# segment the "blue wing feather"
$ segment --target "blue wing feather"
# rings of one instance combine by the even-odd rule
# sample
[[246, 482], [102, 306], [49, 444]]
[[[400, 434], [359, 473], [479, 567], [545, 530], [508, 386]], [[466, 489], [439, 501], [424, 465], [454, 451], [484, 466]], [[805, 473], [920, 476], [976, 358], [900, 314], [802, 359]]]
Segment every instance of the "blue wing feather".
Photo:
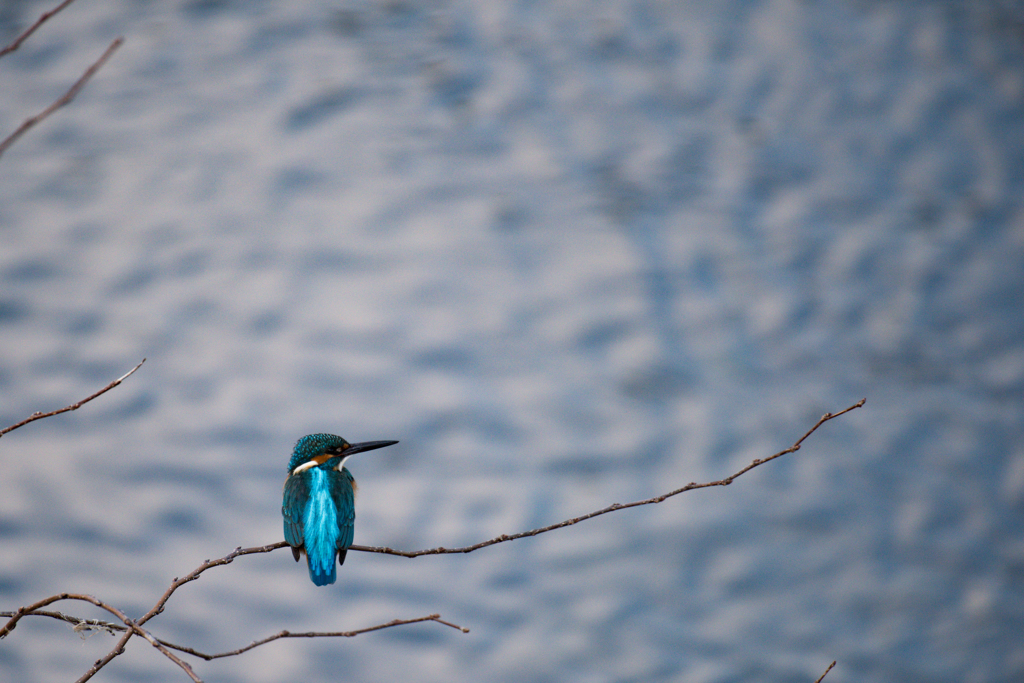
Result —
[[284, 536], [286, 541], [292, 548], [298, 560], [298, 551], [304, 546], [304, 536], [303, 517], [309, 496], [308, 483], [301, 474], [289, 476], [284, 485], [282, 511], [284, 526]]
[[354, 531], [355, 509], [353, 478], [346, 468], [339, 471], [331, 471], [336, 476], [332, 477], [332, 495], [337, 504], [338, 510], [337, 521], [339, 533], [336, 546], [338, 551], [338, 564], [343, 565], [348, 548], [352, 545], [354, 538]]

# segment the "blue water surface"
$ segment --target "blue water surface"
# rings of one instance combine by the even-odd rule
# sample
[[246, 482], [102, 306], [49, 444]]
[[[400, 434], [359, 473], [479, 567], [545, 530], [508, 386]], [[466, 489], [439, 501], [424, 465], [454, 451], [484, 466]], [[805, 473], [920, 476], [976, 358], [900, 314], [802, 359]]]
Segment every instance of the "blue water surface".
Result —
[[[202, 560], [282, 539], [279, 498], [292, 443], [306, 432], [336, 432], [351, 440], [400, 439], [399, 446], [354, 457], [348, 465], [361, 483], [355, 543], [410, 549], [469, 544], [725, 476], [792, 444], [823, 415], [867, 398], [866, 406], [825, 425], [796, 452], [747, 473], [727, 488], [707, 489], [464, 555], [406, 558], [351, 552], [334, 586], [316, 588], [286, 550], [241, 558], [181, 588], [148, 627], [159, 638], [214, 653], [282, 631], [347, 630], [434, 613], [472, 630], [466, 635], [438, 624], [417, 624], [347, 639], [285, 640], [210, 663], [187, 657], [204, 681], [774, 682], [811, 683], [836, 659], [828, 683], [995, 683], [1024, 681], [1024, 12], [1016, 2], [601, 2], [250, 2], [77, 0], [0, 63], [0, 137], [56, 100], [118, 35], [126, 42], [71, 104], [38, 125], [0, 157], [0, 427], [83, 398], [148, 358], [126, 383], [77, 411], [31, 424], [0, 438], [0, 610], [12, 610], [58, 592], [90, 593], [137, 617]], [[81, 639], [60, 621], [28, 617], [0, 645], [0, 681], [75, 681], [116, 642], [100, 632]], [[97, 681], [185, 681], [183, 673], [137, 637]], [[11, 40], [54, 2], [32, 0], [0, 8], [0, 44]], [[58, 603], [64, 613], [104, 618], [85, 603]]]

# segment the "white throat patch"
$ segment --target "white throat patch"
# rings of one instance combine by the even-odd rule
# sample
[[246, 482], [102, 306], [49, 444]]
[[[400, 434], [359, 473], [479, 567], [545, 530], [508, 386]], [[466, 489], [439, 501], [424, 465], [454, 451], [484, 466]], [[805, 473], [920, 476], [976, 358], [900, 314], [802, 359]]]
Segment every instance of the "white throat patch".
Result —
[[[296, 467], [290, 474], [293, 475], [300, 473], [304, 471], [320, 465], [331, 457], [337, 457], [335, 456], [330, 456], [326, 458], [322, 458], [322, 456], [319, 456], [311, 460]], [[335, 469], [340, 472], [345, 463], [350, 456], [346, 456], [341, 458]]]
[[306, 470], [310, 469], [318, 465], [318, 464], [315, 460], [311, 460], [298, 466], [293, 470], [291, 474], [294, 475]]

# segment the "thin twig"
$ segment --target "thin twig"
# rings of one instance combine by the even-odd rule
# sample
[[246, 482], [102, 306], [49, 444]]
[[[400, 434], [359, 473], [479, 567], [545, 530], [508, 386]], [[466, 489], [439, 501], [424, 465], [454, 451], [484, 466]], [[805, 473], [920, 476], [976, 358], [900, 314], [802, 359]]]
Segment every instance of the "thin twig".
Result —
[[76, 410], [86, 403], [109, 391], [119, 385], [127, 378], [140, 368], [146, 360], [145, 357], [142, 361], [129, 371], [100, 390], [74, 404], [65, 407], [61, 409], [45, 413], [39, 412], [34, 413], [28, 418], [16, 424], [0, 430], [0, 437], [7, 433], [34, 421], [53, 416], [66, 412]]
[[[229, 564], [238, 556], [243, 555], [269, 552], [287, 544], [283, 542], [272, 546], [255, 547], [243, 549], [239, 547], [224, 557], [216, 560], [208, 560], [184, 577], [173, 579], [169, 587], [153, 607], [142, 617], [134, 622], [134, 627], [139, 628], [152, 618], [163, 612], [164, 606], [172, 594], [182, 585], [196, 579], [205, 571], [213, 567]], [[125, 632], [115, 646], [102, 658], [96, 661], [90, 669], [78, 679], [75, 683], [84, 683], [89, 680], [113, 659], [123, 653], [125, 644], [137, 631], [133, 629]], [[181, 650], [181, 647], [162, 641], [155, 641], [164, 647]], [[30, 609], [22, 608], [18, 613], [30, 611]], [[6, 634], [0, 629], [0, 637]], [[189, 668], [189, 675], [194, 675]], [[45, 605], [36, 603], [40, 607]]]
[[92, 64], [64, 95], [40, 113], [26, 120], [10, 135], [0, 142], [0, 157], [15, 142], [31, 128], [46, 118], [58, 109], [70, 103], [90, 79], [106, 62], [110, 57], [124, 42], [123, 37], [118, 37], [108, 47], [98, 60]]
[[[154, 641], [167, 648], [196, 656], [208, 661], [240, 654], [273, 641], [286, 638], [351, 637], [392, 627], [430, 621], [435, 622], [469, 634], [469, 629], [442, 619], [440, 613], [425, 616], [411, 619], [396, 619], [389, 622], [350, 631], [322, 632], [302, 632], [296, 633], [285, 630], [273, 635], [253, 642], [246, 646], [227, 652], [212, 654], [207, 654], [190, 647], [177, 645], [161, 638]], [[35, 609], [31, 605], [16, 612], [0, 612], [0, 617], [44, 616], [73, 624], [76, 631], [85, 630], [102, 630], [112, 634], [129, 630], [129, 626], [95, 619], [84, 619], [54, 611]], [[61, 599], [73, 599], [77, 596], [63, 594], [59, 596], [53, 596], [35, 604], [48, 603]], [[14, 630], [14, 625], [9, 624], [2, 637]], [[133, 629], [139, 635], [138, 621]]]
[[123, 635], [115, 646], [103, 657], [95, 661], [92, 667], [83, 674], [75, 683], [84, 683], [90, 679], [115, 657], [124, 653], [126, 643], [132, 636], [134, 632], [128, 629]]
[[833, 661], [828, 667], [825, 671], [814, 683], [820, 683], [836, 664], [838, 662]]
[[863, 406], [867, 399], [863, 399], [857, 403], [837, 413], [826, 413], [818, 422], [790, 447], [766, 458], [758, 459], [735, 473], [723, 479], [705, 483], [691, 483], [670, 492], [648, 499], [622, 504], [617, 503], [584, 515], [547, 526], [513, 534], [506, 534], [465, 547], [453, 548], [440, 547], [414, 551], [401, 551], [386, 547], [375, 547], [352, 545], [350, 550], [396, 555], [409, 558], [427, 555], [466, 553], [500, 543], [533, 536], [553, 530], [570, 526], [614, 511], [658, 503], [687, 491], [718, 486], [726, 486], [742, 475], [757, 467], [780, 457], [798, 451], [805, 440], [826, 422]]
[[203, 683], [203, 681], [195, 674], [190, 665], [182, 660], [154, 637], [147, 631], [143, 629], [130, 619], [126, 617], [124, 619], [125, 624], [151, 644], [155, 648], [177, 665], [192, 679], [194, 683]]
[[[113, 634], [113, 632], [122, 632], [128, 629], [126, 626], [97, 619], [86, 619], [65, 614], [59, 611], [35, 610], [24, 616], [40, 616], [47, 617], [66, 622], [73, 625], [73, 630], [80, 633], [84, 631], [95, 630], [104, 631]], [[0, 617], [12, 617], [16, 615], [16, 612], [5, 611], [0, 613]]]
[[36, 610], [58, 601], [67, 600], [83, 601], [94, 605], [108, 612], [121, 620], [129, 630], [121, 640], [126, 641], [131, 632], [142, 637], [173, 662], [179, 666], [195, 683], [203, 683], [192, 670], [190, 666], [153, 637], [150, 633], [128, 617], [120, 610], [90, 595], [82, 594], [61, 593], [41, 600], [31, 605], [20, 608], [0, 630], [0, 638], [6, 637], [16, 626], [18, 621], [23, 617], [30, 614]]
[[469, 633], [469, 629], [454, 624], [441, 619], [439, 613], [411, 619], [396, 619], [389, 622], [351, 631], [325, 632], [304, 632], [296, 633], [284, 630], [265, 638], [253, 642], [246, 646], [231, 651], [214, 654], [207, 654], [189, 647], [175, 645], [164, 641], [159, 641], [169, 648], [199, 657], [207, 661], [241, 654], [260, 646], [279, 639], [290, 638], [353, 637], [362, 634], [385, 629], [397, 626], [430, 621], [445, 625], [465, 633]]
[[56, 7], [42, 14], [37, 21], [16, 38], [12, 43], [0, 50], [0, 57], [6, 56], [5, 55], [18, 49], [23, 42], [29, 37], [44, 23], [53, 16], [71, 4], [75, 0], [65, 0]]
[[286, 542], [280, 542], [271, 545], [247, 548], [238, 547], [226, 556], [215, 560], [206, 560], [193, 571], [181, 578], [175, 577], [169, 587], [153, 607], [137, 621], [141, 626], [157, 615], [163, 612], [165, 604], [171, 596], [178, 588], [186, 583], [196, 580], [202, 573], [211, 568], [230, 564], [236, 557], [244, 555], [266, 553], [286, 546]]

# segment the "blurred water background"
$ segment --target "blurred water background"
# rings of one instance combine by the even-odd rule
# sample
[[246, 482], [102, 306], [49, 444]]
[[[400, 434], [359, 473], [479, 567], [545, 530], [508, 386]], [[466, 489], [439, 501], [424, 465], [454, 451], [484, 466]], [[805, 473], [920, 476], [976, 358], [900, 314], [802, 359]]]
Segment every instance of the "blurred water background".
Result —
[[[0, 611], [62, 591], [91, 593], [139, 616], [176, 577], [234, 548], [281, 540], [280, 493], [292, 442], [309, 431], [333, 431], [354, 440], [400, 439], [401, 445], [353, 459], [349, 466], [361, 484], [355, 542], [411, 549], [472, 543], [723, 476], [793, 443], [820, 415], [868, 398], [866, 407], [827, 425], [799, 451], [721, 487], [461, 556], [401, 558], [351, 552], [335, 586], [318, 590], [286, 551], [241, 559], [182, 588], [150, 626], [157, 636], [208, 651], [230, 650], [280, 630], [344, 630], [437, 612], [473, 632], [422, 624], [344, 640], [284, 641], [195, 668], [206, 681], [813, 682], [835, 658], [829, 683], [1024, 681], [1024, 9], [1019, 2], [749, 1], [498, 2], [383, 0], [266, 2], [78, 0], [0, 63], [0, 136], [56, 99], [118, 34], [127, 42], [73, 104], [31, 131], [0, 160], [0, 427], [84, 397], [148, 357], [126, 384], [76, 412], [34, 423], [0, 439]], [[0, 646], [0, 680], [28, 683], [75, 680], [115, 642], [102, 633], [83, 640], [58, 621], [28, 618]], [[97, 681], [177, 681], [185, 676], [139, 639]], [[0, 42], [6, 44], [55, 1], [0, 4]], [[62, 611], [101, 618], [85, 605], [63, 603]]]

